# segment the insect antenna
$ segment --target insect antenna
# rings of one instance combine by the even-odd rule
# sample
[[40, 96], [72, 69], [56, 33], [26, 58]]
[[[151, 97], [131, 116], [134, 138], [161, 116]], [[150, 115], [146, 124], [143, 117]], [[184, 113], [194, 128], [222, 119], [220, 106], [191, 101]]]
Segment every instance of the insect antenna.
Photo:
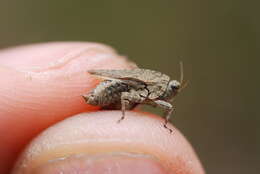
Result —
[[179, 90], [178, 89], [179, 92], [188, 85], [188, 81], [186, 80], [184, 80], [184, 76], [183, 63], [184, 62], [180, 61], [180, 80], [181, 86]]
[[183, 69], [183, 63], [184, 62], [180, 61], [180, 82], [182, 85], [184, 76]]

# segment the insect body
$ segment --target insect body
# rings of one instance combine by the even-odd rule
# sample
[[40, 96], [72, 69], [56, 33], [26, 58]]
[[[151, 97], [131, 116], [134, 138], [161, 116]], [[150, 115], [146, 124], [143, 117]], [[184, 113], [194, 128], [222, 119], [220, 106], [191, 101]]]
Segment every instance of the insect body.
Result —
[[170, 102], [183, 86], [182, 83], [183, 79], [182, 66], [181, 64], [181, 79], [179, 83], [177, 80], [170, 80], [169, 76], [166, 75], [159, 72], [147, 69], [138, 69], [138, 68], [130, 70], [93, 70], [87, 71], [91, 74], [95, 75], [100, 76], [104, 79], [94, 90], [87, 94], [83, 96], [88, 104], [100, 106], [105, 109], [122, 109], [122, 117], [118, 121], [118, 122], [122, 121], [125, 117], [125, 110], [129, 110], [133, 109], [136, 105], [141, 104], [146, 104], [163, 108], [166, 111], [164, 127], [168, 129], [172, 132], [172, 130], [166, 126], [174, 109]]

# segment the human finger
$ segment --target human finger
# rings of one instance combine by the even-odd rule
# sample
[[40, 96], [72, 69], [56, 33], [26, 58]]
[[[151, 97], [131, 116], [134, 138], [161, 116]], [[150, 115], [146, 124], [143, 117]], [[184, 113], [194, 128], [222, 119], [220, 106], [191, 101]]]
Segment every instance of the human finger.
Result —
[[45, 174], [64, 173], [62, 174], [77, 173], [87, 173], [106, 174], [110, 173], [117, 174], [121, 173], [130, 174], [171, 174], [204, 174], [203, 169], [198, 159], [191, 146], [178, 130], [171, 125], [169, 125], [174, 131], [171, 133], [163, 127], [163, 119], [157, 116], [134, 112], [127, 112], [125, 120], [119, 123], [116, 122], [121, 116], [121, 111], [97, 111], [99, 112], [85, 113], [71, 117], [51, 127], [38, 136], [26, 149], [20, 158], [12, 174], [29, 174], [34, 173]]
[[100, 68], [111, 69], [117, 68], [122, 69], [129, 68], [129, 64], [111, 48], [102, 44], [79, 42], [61, 42], [59, 43], [53, 43], [37, 44], [7, 49], [0, 51], [0, 135], [1, 139], [0, 148], [0, 173], [6, 173], [11, 167], [18, 154], [22, 149], [33, 137], [46, 128], [55, 123], [69, 116], [85, 111], [96, 110], [97, 108], [86, 104], [81, 96], [89, 91], [98, 83], [97, 79], [91, 76], [87, 72], [88, 69]]

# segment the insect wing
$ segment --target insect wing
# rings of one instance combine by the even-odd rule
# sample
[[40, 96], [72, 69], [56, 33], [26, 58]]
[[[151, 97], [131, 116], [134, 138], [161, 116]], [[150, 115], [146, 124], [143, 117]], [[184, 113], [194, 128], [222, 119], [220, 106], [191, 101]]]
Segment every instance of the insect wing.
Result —
[[144, 82], [148, 84], [161, 83], [165, 81], [168, 83], [170, 79], [168, 76], [157, 71], [150, 70], [146, 69], [133, 69], [129, 70], [89, 70], [88, 72], [91, 74], [105, 77], [118, 79], [122, 79], [135, 80]]
[[93, 70], [87, 71], [91, 74], [109, 78], [111, 78], [123, 80], [131, 80], [146, 84], [148, 89], [150, 93], [149, 98], [151, 99], [155, 99], [162, 95], [165, 91], [169, 82], [170, 78], [168, 76], [157, 71], [150, 70], [146, 69], [133, 69], [129, 70]]

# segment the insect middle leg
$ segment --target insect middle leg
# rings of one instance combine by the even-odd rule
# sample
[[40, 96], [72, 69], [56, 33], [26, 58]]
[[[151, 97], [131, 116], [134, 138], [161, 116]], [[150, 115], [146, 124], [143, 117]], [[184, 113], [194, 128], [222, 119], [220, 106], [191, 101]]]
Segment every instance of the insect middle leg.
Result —
[[119, 124], [125, 117], [125, 110], [129, 108], [131, 108], [132, 105], [137, 105], [135, 104], [141, 103], [147, 98], [141, 94], [143, 94], [143, 91], [138, 91], [132, 90], [129, 92], [122, 92], [121, 95], [121, 104], [122, 116], [118, 121]]
[[165, 101], [161, 100], [155, 100], [157, 101], [152, 101], [152, 103], [150, 103], [151, 105], [158, 106], [164, 109], [165, 109], [165, 120], [164, 127], [170, 131], [171, 134], [172, 132], [172, 128], [171, 130], [168, 126], [167, 128], [167, 123], [169, 122], [171, 115], [174, 110], [174, 107], [172, 106], [173, 105]]

